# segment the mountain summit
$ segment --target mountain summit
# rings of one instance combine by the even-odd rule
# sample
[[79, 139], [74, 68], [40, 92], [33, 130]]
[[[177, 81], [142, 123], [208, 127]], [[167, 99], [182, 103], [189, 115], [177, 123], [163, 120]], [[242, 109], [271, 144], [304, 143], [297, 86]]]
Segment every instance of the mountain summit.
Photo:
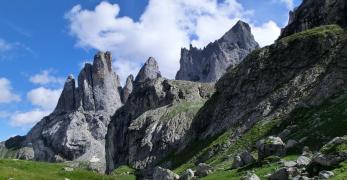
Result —
[[218, 40], [214, 42], [207, 45], [204, 49], [200, 49], [190, 46], [189, 50], [184, 48], [181, 50], [180, 69], [176, 76], [176, 80], [183, 80], [203, 82], [216, 82], [226, 71], [229, 66], [234, 67], [238, 64], [251, 52], [255, 49], [259, 48], [258, 43], [254, 39], [253, 35], [252, 35], [250, 26], [246, 23], [242, 21], [238, 21], [234, 27], [226, 33]]

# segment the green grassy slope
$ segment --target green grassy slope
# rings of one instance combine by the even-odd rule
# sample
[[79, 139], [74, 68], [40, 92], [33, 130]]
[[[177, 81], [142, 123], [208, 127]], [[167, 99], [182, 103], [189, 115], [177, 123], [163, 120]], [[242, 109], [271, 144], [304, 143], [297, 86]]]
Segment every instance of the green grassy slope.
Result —
[[29, 180], [33, 179], [38, 180], [63, 180], [67, 178], [71, 180], [112, 180], [134, 180], [136, 179], [134, 175], [121, 175], [121, 174], [110, 176], [100, 174], [86, 170], [82, 169], [76, 169], [72, 172], [66, 172], [62, 169], [65, 167], [68, 167], [63, 164], [58, 164], [38, 162], [17, 160], [6, 160], [2, 159], [4, 160], [0, 160], [0, 179], [6, 180], [10, 178], [14, 178], [16, 180]]

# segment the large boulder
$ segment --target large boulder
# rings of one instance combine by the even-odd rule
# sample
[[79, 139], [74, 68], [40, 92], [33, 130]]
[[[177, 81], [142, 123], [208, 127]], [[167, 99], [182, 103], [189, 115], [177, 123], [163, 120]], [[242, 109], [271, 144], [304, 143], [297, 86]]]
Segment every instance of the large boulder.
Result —
[[153, 180], [178, 180], [179, 178], [179, 176], [173, 172], [168, 169], [165, 169], [160, 167], [156, 167], [154, 170], [153, 176]]
[[247, 174], [240, 179], [243, 180], [260, 180], [260, 179], [257, 175], [253, 173], [247, 172]]
[[292, 178], [299, 175], [300, 173], [299, 169], [295, 167], [286, 167], [282, 168], [273, 173], [268, 179], [271, 180], [289, 180], [287, 179]]
[[260, 159], [263, 159], [269, 156], [277, 156], [281, 157], [285, 155], [286, 153], [286, 146], [281, 139], [282, 138], [270, 136], [265, 139], [263, 139], [257, 142], [258, 155]]
[[180, 176], [179, 180], [192, 180], [195, 176], [194, 175], [194, 171], [190, 170], [192, 169], [188, 169]]
[[204, 163], [201, 163], [197, 166], [195, 175], [199, 177], [204, 177], [212, 173], [213, 171], [213, 167], [209, 165]]
[[233, 165], [232, 163], [232, 168], [237, 168], [245, 166], [256, 162], [256, 161], [252, 154], [247, 151], [245, 151], [241, 153], [236, 155], [234, 158]]

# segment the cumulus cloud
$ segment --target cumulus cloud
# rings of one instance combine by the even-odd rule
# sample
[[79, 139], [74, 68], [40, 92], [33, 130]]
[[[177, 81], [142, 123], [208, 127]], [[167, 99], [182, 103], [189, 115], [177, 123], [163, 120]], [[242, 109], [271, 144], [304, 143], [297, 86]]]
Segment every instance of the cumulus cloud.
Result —
[[274, 0], [275, 2], [282, 3], [286, 5], [288, 9], [293, 9], [294, 7], [294, 0]]
[[262, 45], [269, 45], [273, 43], [274, 41], [274, 39], [268, 37], [279, 37], [281, 30], [274, 21], [270, 21], [258, 27], [252, 25], [252, 32], [257, 42]]
[[36, 89], [34, 89], [28, 92], [27, 95], [28, 100], [34, 105], [41, 107], [42, 109], [51, 110], [55, 108], [59, 99], [62, 89], [50, 89], [42, 87]]
[[29, 79], [31, 83], [42, 85], [54, 84], [58, 84], [62, 85], [64, 82], [64, 78], [53, 76], [51, 73], [54, 71], [52, 70], [44, 70], [39, 73], [30, 77]]
[[14, 115], [10, 117], [10, 125], [16, 127], [30, 127], [39, 121], [50, 113], [50, 111], [45, 111], [38, 109], [36, 109], [31, 111], [25, 112], [18, 112], [14, 114]]
[[[137, 72], [140, 67], [147, 58], [151, 56], [155, 57], [159, 64], [161, 71], [165, 77], [173, 78], [179, 68], [180, 49], [183, 47], [189, 47], [189, 44], [199, 47], [204, 47], [209, 43], [219, 38], [228, 30], [240, 19], [252, 24], [253, 23], [249, 20], [253, 12], [245, 9], [237, 0], [173, 0], [169, 1], [157, 0], [150, 0], [144, 12], [138, 22], [128, 17], [119, 17], [120, 8], [117, 4], [113, 4], [106, 2], [102, 2], [92, 10], [84, 9], [79, 5], [74, 6], [66, 15], [66, 19], [69, 21], [71, 34], [77, 38], [77, 46], [83, 48], [91, 48], [104, 51], [108, 50], [113, 52], [113, 56], [116, 60], [115, 64], [117, 71], [122, 71], [120, 75], [123, 81], [128, 74], [124, 71]], [[276, 39], [278, 34], [272, 32], [276, 32], [280, 29], [273, 21], [260, 26], [252, 25], [256, 30], [255, 37], [262, 46], [270, 44]]]
[[13, 88], [12, 90], [11, 84], [9, 80], [5, 78], [0, 78], [0, 103], [7, 103], [16, 102], [20, 101], [20, 99], [19, 95], [13, 93]]

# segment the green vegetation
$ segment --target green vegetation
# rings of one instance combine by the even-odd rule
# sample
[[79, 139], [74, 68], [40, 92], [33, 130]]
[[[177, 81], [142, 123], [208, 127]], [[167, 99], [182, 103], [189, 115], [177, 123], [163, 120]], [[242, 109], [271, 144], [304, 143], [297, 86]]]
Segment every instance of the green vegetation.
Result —
[[337, 144], [329, 145], [331, 144], [323, 146], [323, 149], [322, 147], [321, 151], [323, 154], [338, 153], [343, 153], [341, 152], [347, 153], [347, 143], [340, 143], [342, 144]]
[[302, 108], [296, 110], [292, 114], [288, 120], [284, 122], [283, 128], [290, 124], [294, 124], [298, 126], [295, 130], [293, 134], [291, 134], [289, 138], [298, 140], [304, 137], [308, 137], [304, 144], [318, 150], [326, 143], [336, 137], [340, 137], [346, 135], [347, 133], [347, 94], [344, 94], [334, 99], [326, 101], [321, 105], [316, 107]]
[[120, 166], [111, 173], [113, 176], [117, 177], [117, 179], [127, 180], [131, 180], [136, 179], [135, 176], [135, 170], [131, 168], [128, 166]]
[[14, 158], [17, 152], [15, 149], [0, 148], [0, 159], [3, 158]]
[[169, 108], [166, 114], [165, 114], [161, 117], [161, 121], [167, 121], [175, 117], [180, 114], [184, 113], [192, 120], [193, 118], [206, 101], [197, 101], [195, 102], [182, 102], [178, 104], [174, 104], [173, 106]]
[[176, 166], [175, 173], [183, 173], [186, 169], [195, 167], [195, 163], [202, 157], [210, 157], [207, 155], [215, 149], [219, 149], [218, 154], [215, 154], [206, 160], [205, 162], [210, 164], [215, 167], [219, 169], [228, 169], [232, 163], [232, 156], [241, 151], [247, 149], [252, 150], [257, 141], [262, 138], [268, 135], [268, 134], [274, 126], [278, 124], [278, 120], [272, 120], [268, 121], [263, 121], [258, 123], [243, 136], [232, 145], [228, 148], [224, 150], [220, 150], [229, 140], [234, 131], [230, 130], [224, 133], [210, 139], [204, 141], [200, 141], [194, 142], [191, 145], [178, 155], [174, 156], [171, 161]]
[[335, 175], [335, 176], [330, 179], [333, 180], [342, 180], [346, 179], [347, 175], [347, 162], [344, 162], [340, 164], [340, 167], [334, 170], [333, 171]]
[[325, 25], [323, 26], [322, 26], [307, 30], [302, 32], [296, 33], [290, 36], [284, 38], [279, 41], [287, 43], [297, 40], [302, 40], [306, 38], [310, 38], [325, 37], [332, 34], [341, 34], [345, 31], [338, 25]]
[[90, 171], [82, 169], [76, 169], [71, 172], [66, 172], [62, 169], [67, 166], [63, 164], [58, 164], [38, 162], [17, 160], [0, 160], [0, 179], [6, 179], [13, 178], [17, 180], [26, 180], [28, 179], [43, 180], [62, 179], [67, 178], [71, 180], [84, 180], [86, 179], [91, 180], [95, 179], [96, 180], [132, 180], [136, 179], [134, 175], [114, 176], [109, 176], [100, 174]]

